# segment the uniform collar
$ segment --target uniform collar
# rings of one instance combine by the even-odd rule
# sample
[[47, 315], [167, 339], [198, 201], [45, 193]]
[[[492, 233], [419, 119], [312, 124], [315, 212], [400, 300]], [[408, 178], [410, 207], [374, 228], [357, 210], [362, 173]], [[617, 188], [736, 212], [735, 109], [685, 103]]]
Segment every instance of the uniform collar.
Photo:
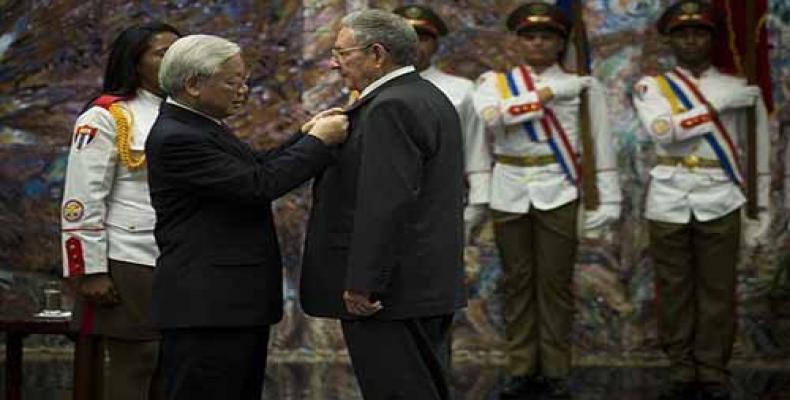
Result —
[[144, 102], [159, 104], [162, 100], [162, 98], [158, 96], [151, 92], [141, 88], [138, 88], [136, 94], [135, 99], [138, 99]]
[[360, 94], [359, 99], [361, 99], [389, 81], [406, 74], [415, 71], [415, 69], [413, 66], [409, 65], [391, 71], [373, 82], [364, 89]]
[[708, 78], [719, 73], [715, 66], [711, 65], [711, 66], [700, 74], [699, 78], [696, 78], [693, 73], [693, 72], [678, 65], [676, 68], [686, 75], [688, 77], [692, 79], [698, 79]]
[[553, 65], [547, 68], [542, 72], [538, 74], [531, 66], [527, 65], [527, 67], [532, 74], [536, 76], [544, 77], [548, 77], [557, 76], [564, 74], [565, 72], [558, 63], [554, 63]]
[[437, 68], [436, 66], [432, 65], [429, 66], [429, 67], [424, 70], [420, 72], [420, 75], [425, 78], [432, 76], [436, 76], [442, 74], [442, 71]]

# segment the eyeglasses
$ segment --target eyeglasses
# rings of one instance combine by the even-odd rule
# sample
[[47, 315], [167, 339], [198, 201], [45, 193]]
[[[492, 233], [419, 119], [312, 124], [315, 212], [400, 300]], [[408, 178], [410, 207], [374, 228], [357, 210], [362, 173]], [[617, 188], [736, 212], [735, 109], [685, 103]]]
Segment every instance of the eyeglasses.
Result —
[[359, 46], [344, 48], [334, 48], [330, 49], [332, 58], [338, 59], [342, 58], [346, 55], [354, 51], [365, 50], [369, 48], [376, 43], [372, 43], [364, 46]]

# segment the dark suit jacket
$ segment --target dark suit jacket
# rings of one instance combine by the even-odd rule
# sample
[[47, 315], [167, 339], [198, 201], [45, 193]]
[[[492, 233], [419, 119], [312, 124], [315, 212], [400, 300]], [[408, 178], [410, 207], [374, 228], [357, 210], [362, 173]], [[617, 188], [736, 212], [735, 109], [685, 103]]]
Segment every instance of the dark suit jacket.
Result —
[[307, 234], [301, 280], [301, 302], [306, 314], [324, 317], [349, 318], [341, 298], [345, 289], [373, 292], [385, 307], [373, 318], [394, 319], [447, 314], [465, 305], [462, 256], [463, 226], [462, 218], [463, 174], [462, 138], [458, 115], [449, 100], [433, 85], [415, 73], [409, 73], [388, 82], [363, 98], [349, 110], [350, 138], [335, 151], [335, 162], [314, 182], [313, 203]]
[[262, 326], [280, 321], [282, 314], [282, 274], [281, 259], [271, 213], [270, 202], [317, 174], [330, 160], [329, 148], [312, 136], [296, 135], [290, 142], [277, 150], [256, 152], [225, 128], [198, 114], [171, 104], [164, 104], [146, 142], [146, 152], [151, 199], [157, 217], [155, 235], [161, 253], [158, 259], [155, 272], [152, 305], [154, 320], [158, 328]]

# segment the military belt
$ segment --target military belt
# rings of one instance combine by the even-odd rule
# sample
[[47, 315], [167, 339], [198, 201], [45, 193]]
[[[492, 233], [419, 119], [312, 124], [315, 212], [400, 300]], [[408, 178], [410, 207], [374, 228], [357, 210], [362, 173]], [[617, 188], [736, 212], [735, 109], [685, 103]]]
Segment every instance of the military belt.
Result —
[[532, 167], [549, 165], [557, 162], [555, 156], [551, 154], [534, 156], [521, 156], [501, 155], [497, 154], [495, 157], [496, 162], [501, 164], [524, 167]]
[[688, 155], [683, 157], [677, 156], [657, 156], [657, 165], [674, 166], [683, 166], [690, 169], [699, 168], [721, 168], [721, 162], [717, 159], [708, 159], [700, 157], [696, 155]]

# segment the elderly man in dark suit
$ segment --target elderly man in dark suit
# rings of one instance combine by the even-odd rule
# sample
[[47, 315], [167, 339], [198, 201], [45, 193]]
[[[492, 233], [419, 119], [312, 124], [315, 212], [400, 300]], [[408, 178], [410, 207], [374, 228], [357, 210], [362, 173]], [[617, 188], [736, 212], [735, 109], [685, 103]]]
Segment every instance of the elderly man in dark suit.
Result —
[[165, 92], [169, 95], [148, 138], [146, 146], [152, 202], [156, 215], [155, 237], [161, 251], [154, 280], [153, 311], [155, 323], [163, 331], [162, 352], [167, 399], [261, 399], [270, 325], [279, 321], [282, 315], [282, 292], [281, 261], [269, 203], [321, 171], [330, 160], [330, 146], [346, 139], [347, 119], [342, 114], [314, 120], [309, 133], [296, 135], [285, 146], [273, 151], [255, 151], [233, 135], [221, 119], [238, 112], [247, 96], [246, 73], [238, 45], [216, 36], [194, 35], [177, 40], [164, 56], [159, 77]]
[[349, 89], [361, 91], [359, 99], [347, 109], [350, 126], [349, 139], [334, 153], [335, 161], [314, 183], [314, 201], [308, 228], [301, 280], [301, 299], [304, 310], [314, 316], [340, 319], [354, 369], [365, 399], [447, 399], [450, 395], [438, 349], [446, 345], [448, 329], [454, 312], [465, 305], [462, 253], [463, 233], [463, 152], [459, 118], [452, 104], [438, 88], [420, 77], [413, 67], [418, 39], [416, 33], [400, 16], [379, 10], [366, 10], [347, 15], [343, 20], [332, 53], [332, 68], [339, 71]]

